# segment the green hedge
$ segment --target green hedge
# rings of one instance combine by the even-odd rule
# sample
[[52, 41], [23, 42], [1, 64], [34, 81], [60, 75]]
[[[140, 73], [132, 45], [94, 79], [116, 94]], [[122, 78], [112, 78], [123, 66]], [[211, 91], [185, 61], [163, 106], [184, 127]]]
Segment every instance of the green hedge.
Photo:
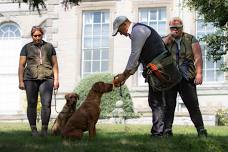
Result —
[[[132, 99], [130, 95], [129, 91], [126, 85], [122, 86], [122, 98], [120, 95], [120, 89], [115, 87], [113, 91], [109, 93], [105, 93], [102, 97], [101, 106], [101, 111], [100, 118], [106, 118], [111, 117], [111, 113], [114, 109], [115, 108], [115, 104], [118, 100], [122, 100], [124, 104], [123, 107], [123, 108], [125, 112], [125, 116], [128, 118], [136, 117], [135, 113], [134, 115]], [[77, 104], [77, 107], [81, 106], [80, 105], [84, 100], [92, 86], [95, 82], [102, 81], [108, 83], [112, 83], [112, 82], [114, 75], [113, 75], [109, 73], [99, 73], [95, 74], [92, 74], [87, 76], [83, 79], [80, 82], [76, 88], [75, 86], [74, 93], [75, 91], [78, 95], [79, 93], [80, 98]]]
[[222, 109], [224, 110], [220, 109], [217, 111], [217, 115], [218, 125], [221, 126], [228, 126], [228, 109]]

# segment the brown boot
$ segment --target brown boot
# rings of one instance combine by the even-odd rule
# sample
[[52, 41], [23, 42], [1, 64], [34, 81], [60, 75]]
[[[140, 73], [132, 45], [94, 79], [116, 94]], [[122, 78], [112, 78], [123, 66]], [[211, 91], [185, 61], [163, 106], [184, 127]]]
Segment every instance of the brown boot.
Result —
[[31, 135], [35, 137], [38, 136], [39, 136], [39, 134], [37, 130], [37, 127], [35, 126], [31, 126]]

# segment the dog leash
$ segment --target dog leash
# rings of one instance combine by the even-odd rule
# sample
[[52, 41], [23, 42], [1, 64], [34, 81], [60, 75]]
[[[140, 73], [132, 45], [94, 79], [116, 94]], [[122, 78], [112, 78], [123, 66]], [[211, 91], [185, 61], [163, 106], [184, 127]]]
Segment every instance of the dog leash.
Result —
[[57, 108], [56, 99], [56, 94], [57, 96], [58, 89], [54, 89], [54, 96], [55, 106], [55, 110], [58, 114], [59, 112], [58, 113], [56, 106]]
[[121, 97], [123, 97], [122, 90], [122, 85], [120, 83], [120, 89], [119, 93]]

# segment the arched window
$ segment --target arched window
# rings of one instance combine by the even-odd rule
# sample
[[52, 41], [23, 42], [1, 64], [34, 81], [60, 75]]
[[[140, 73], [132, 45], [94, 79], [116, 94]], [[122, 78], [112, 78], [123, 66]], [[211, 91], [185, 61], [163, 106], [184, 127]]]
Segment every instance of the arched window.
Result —
[[20, 98], [20, 97], [17, 85], [18, 85], [18, 78], [17, 74], [18, 70], [18, 64], [20, 51], [22, 47], [21, 31], [19, 26], [15, 23], [11, 22], [3, 22], [5, 23], [0, 23], [0, 67], [0, 95], [1, 93], [0, 100], [0, 114], [13, 114], [17, 113], [21, 111]]
[[14, 23], [4, 23], [0, 25], [0, 39], [7, 39], [5, 40], [10, 39], [16, 39], [21, 38], [21, 34], [20, 29], [18, 25]]
[[1, 72], [0, 70], [0, 75], [3, 74], [15, 74], [17, 73], [18, 59], [20, 51], [22, 46], [20, 26], [15, 23], [11, 22], [5, 22], [1, 24], [0, 25], [0, 57], [1, 59], [0, 64]]

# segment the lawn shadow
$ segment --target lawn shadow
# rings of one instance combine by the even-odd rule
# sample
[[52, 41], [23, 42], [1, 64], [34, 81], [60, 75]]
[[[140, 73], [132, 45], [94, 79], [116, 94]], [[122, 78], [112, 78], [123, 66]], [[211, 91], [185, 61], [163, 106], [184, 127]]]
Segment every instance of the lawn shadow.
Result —
[[7, 131], [0, 131], [0, 151], [3, 152], [15, 151], [19, 152], [30, 151], [36, 152], [37, 151], [53, 151], [60, 152], [64, 151], [91, 152], [89, 151], [98, 152], [148, 152], [186, 152], [222, 152], [228, 150], [228, 138], [227, 134], [213, 134], [209, 132], [208, 138], [198, 138], [196, 132], [184, 133], [177, 133], [172, 137], [152, 137], [150, 136], [148, 128], [140, 130], [139, 126], [136, 130], [129, 128], [122, 128], [118, 130], [112, 128], [108, 129], [100, 128], [97, 129], [97, 134], [95, 138], [90, 141], [88, 137], [88, 132], [85, 132], [82, 140], [68, 141], [63, 141], [60, 136], [48, 136], [47, 138], [37, 137], [32, 137], [30, 130], [26, 129], [15, 130]]

